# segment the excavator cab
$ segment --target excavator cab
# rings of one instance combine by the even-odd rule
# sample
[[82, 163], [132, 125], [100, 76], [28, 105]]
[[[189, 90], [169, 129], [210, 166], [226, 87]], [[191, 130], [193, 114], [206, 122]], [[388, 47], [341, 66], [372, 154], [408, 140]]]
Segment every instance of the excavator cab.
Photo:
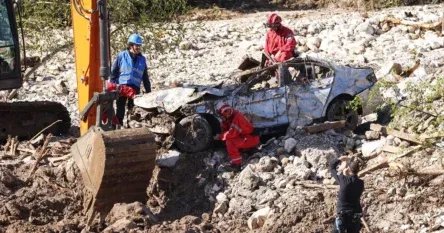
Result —
[[11, 1], [0, 0], [0, 90], [8, 90], [22, 87], [22, 80], [20, 62], [20, 53], [19, 42], [15, 17], [13, 5]]

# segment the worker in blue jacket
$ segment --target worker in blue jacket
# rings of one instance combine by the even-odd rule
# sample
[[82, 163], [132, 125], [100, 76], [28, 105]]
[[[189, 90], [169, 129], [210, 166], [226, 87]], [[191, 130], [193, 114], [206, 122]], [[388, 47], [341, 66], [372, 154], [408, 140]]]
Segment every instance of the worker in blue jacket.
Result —
[[[138, 95], [140, 92], [140, 86], [142, 82], [146, 93], [151, 92], [151, 86], [147, 70], [146, 59], [141, 53], [141, 47], [143, 43], [141, 36], [137, 34], [133, 34], [129, 37], [128, 42], [127, 49], [119, 53], [111, 68], [110, 82], [131, 87]], [[116, 114], [119, 124], [123, 125], [123, 120], [125, 113], [125, 106], [128, 101], [128, 109], [131, 109], [134, 105], [133, 100], [126, 97], [120, 96], [116, 103], [117, 107]]]

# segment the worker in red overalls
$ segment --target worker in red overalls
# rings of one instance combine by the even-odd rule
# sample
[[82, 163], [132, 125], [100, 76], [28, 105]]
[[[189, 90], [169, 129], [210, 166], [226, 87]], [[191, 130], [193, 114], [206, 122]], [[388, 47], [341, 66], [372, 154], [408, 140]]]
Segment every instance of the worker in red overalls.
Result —
[[271, 62], [282, 62], [290, 59], [295, 56], [294, 49], [295, 51], [296, 42], [293, 31], [286, 27], [281, 24], [282, 18], [278, 15], [274, 13], [269, 16], [267, 21], [265, 25], [269, 28], [266, 37], [264, 52], [265, 53], [271, 56], [274, 56], [274, 61], [266, 60], [266, 66], [270, 65]]
[[214, 139], [219, 140], [225, 141], [226, 147], [231, 160], [231, 168], [234, 170], [239, 171], [241, 167], [242, 163], [242, 157], [239, 151], [241, 149], [249, 149], [258, 146], [259, 142], [259, 136], [253, 134], [254, 128], [252, 124], [248, 121], [244, 115], [227, 104], [223, 104], [218, 110], [218, 112], [222, 119], [222, 123], [221, 126], [222, 130], [222, 134], [216, 135]]

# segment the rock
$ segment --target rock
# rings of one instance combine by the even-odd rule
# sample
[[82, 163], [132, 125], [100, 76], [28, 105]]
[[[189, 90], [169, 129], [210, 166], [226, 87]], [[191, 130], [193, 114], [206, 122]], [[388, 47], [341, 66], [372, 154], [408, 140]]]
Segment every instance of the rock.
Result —
[[249, 164], [243, 169], [239, 176], [239, 183], [249, 190], [254, 190], [258, 185], [260, 181], [260, 179], [256, 174], [254, 168], [255, 167], [251, 164]]
[[290, 162], [289, 158], [285, 157], [281, 159], [281, 163], [283, 167], [284, 165], [284, 168], [287, 164], [291, 163]]
[[361, 24], [356, 27], [355, 32], [356, 33], [363, 32], [369, 35], [373, 35], [375, 32], [375, 30], [370, 23], [366, 22], [365, 22]]
[[180, 152], [173, 150], [169, 150], [167, 154], [165, 154], [161, 155], [156, 158], [156, 164], [160, 167], [174, 167], [179, 159], [180, 155]]
[[76, 166], [74, 161], [71, 157], [66, 163], [64, 168], [65, 170], [65, 175], [66, 179], [69, 183], [73, 183], [76, 182], [80, 171], [79, 171], [77, 166]]
[[111, 232], [118, 231], [116, 232], [125, 231], [129, 231], [129, 230], [138, 228], [137, 224], [130, 220], [124, 218], [117, 221], [110, 226], [105, 229], [104, 232]]
[[2, 183], [7, 187], [12, 187], [16, 185], [17, 178], [14, 176], [12, 174], [9, 169], [4, 168], [6, 167], [1, 167], [0, 170], [0, 183]]
[[125, 219], [126, 218], [131, 219], [138, 216], [143, 217], [148, 217], [155, 221], [157, 220], [156, 218], [152, 213], [146, 206], [139, 202], [134, 202], [129, 204], [123, 203], [119, 203], [115, 204], [106, 218], [106, 220], [112, 224], [117, 221], [121, 219]]
[[399, 147], [404, 148], [406, 148], [410, 146], [410, 143], [407, 141], [402, 141], [399, 145]]
[[271, 173], [260, 173], [259, 175], [261, 180], [265, 182], [266, 182], [270, 181], [274, 179], [274, 175]]
[[291, 153], [296, 149], [297, 141], [293, 138], [289, 138], [285, 140], [285, 142], [284, 147], [287, 152], [287, 153]]
[[375, 140], [379, 139], [380, 135], [379, 132], [373, 131], [366, 131], [365, 134], [366, 139], [369, 140]]
[[293, 176], [299, 180], [306, 180], [310, 178], [313, 174], [312, 170], [303, 165], [298, 166], [294, 164], [288, 164], [284, 169], [284, 173], [289, 176]]
[[353, 138], [348, 138], [347, 136], [346, 140], [346, 144], [345, 149], [347, 151], [352, 151], [354, 148], [355, 144], [355, 140], [351, 139]]
[[179, 45], [180, 49], [183, 50], [190, 50], [193, 46], [191, 42], [187, 41], [182, 41]]
[[222, 192], [221, 192], [216, 196], [216, 201], [217, 199], [218, 203], [222, 203], [226, 201], [228, 201], [228, 197]]
[[311, 48], [310, 45], [311, 43], [311, 46], [318, 48], [321, 46], [322, 41], [323, 40], [317, 37], [311, 37], [313, 38], [308, 38], [308, 40], [307, 44], [309, 48]]
[[276, 151], [277, 155], [284, 155], [286, 152], [285, 148], [281, 147], [279, 147]]
[[226, 213], [228, 210], [228, 200], [226, 201], [221, 203], [216, 206], [213, 212], [213, 213], [218, 214], [222, 214], [222, 215]]
[[259, 171], [265, 172], [269, 172], [273, 171], [275, 166], [277, 165], [278, 161], [275, 157], [269, 158], [271, 157], [266, 156], [261, 158], [260, 158], [259, 162], [257, 165]]
[[247, 224], [250, 230], [261, 228], [264, 224], [266, 220], [273, 212], [270, 207], [266, 207], [257, 211], [248, 219]]
[[377, 150], [377, 149], [382, 148], [382, 147], [385, 143], [385, 140], [382, 140], [381, 138], [381, 140], [369, 142], [366, 142], [362, 144], [362, 153], [364, 158], [367, 157]]
[[67, 86], [65, 82], [61, 80], [57, 80], [53, 85], [53, 86], [56, 91], [56, 93], [61, 94], [68, 94], [69, 92]]
[[386, 144], [391, 146], [395, 146], [394, 138], [395, 138], [394, 136], [390, 135], [389, 134], [386, 138]]
[[394, 137], [393, 142], [394, 140], [394, 145], [397, 146], [399, 146], [402, 142], [402, 140], [400, 138]]

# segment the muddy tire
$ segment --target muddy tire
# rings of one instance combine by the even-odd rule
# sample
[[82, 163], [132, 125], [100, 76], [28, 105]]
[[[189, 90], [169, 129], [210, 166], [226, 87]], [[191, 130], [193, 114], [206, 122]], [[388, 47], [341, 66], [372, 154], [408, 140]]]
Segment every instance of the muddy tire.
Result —
[[326, 117], [328, 121], [335, 121], [346, 120], [346, 127], [350, 129], [350, 130], [354, 130], [357, 126], [358, 124], [359, 116], [357, 111], [352, 109], [348, 109], [347, 106], [350, 101], [348, 100], [341, 99], [337, 99], [328, 107]]
[[199, 115], [194, 115], [183, 118], [176, 126], [175, 133], [174, 132], [175, 139], [175, 143], [179, 150], [192, 153], [201, 151], [207, 149], [211, 144], [213, 139], [212, 130], [211, 126], [206, 119]]

